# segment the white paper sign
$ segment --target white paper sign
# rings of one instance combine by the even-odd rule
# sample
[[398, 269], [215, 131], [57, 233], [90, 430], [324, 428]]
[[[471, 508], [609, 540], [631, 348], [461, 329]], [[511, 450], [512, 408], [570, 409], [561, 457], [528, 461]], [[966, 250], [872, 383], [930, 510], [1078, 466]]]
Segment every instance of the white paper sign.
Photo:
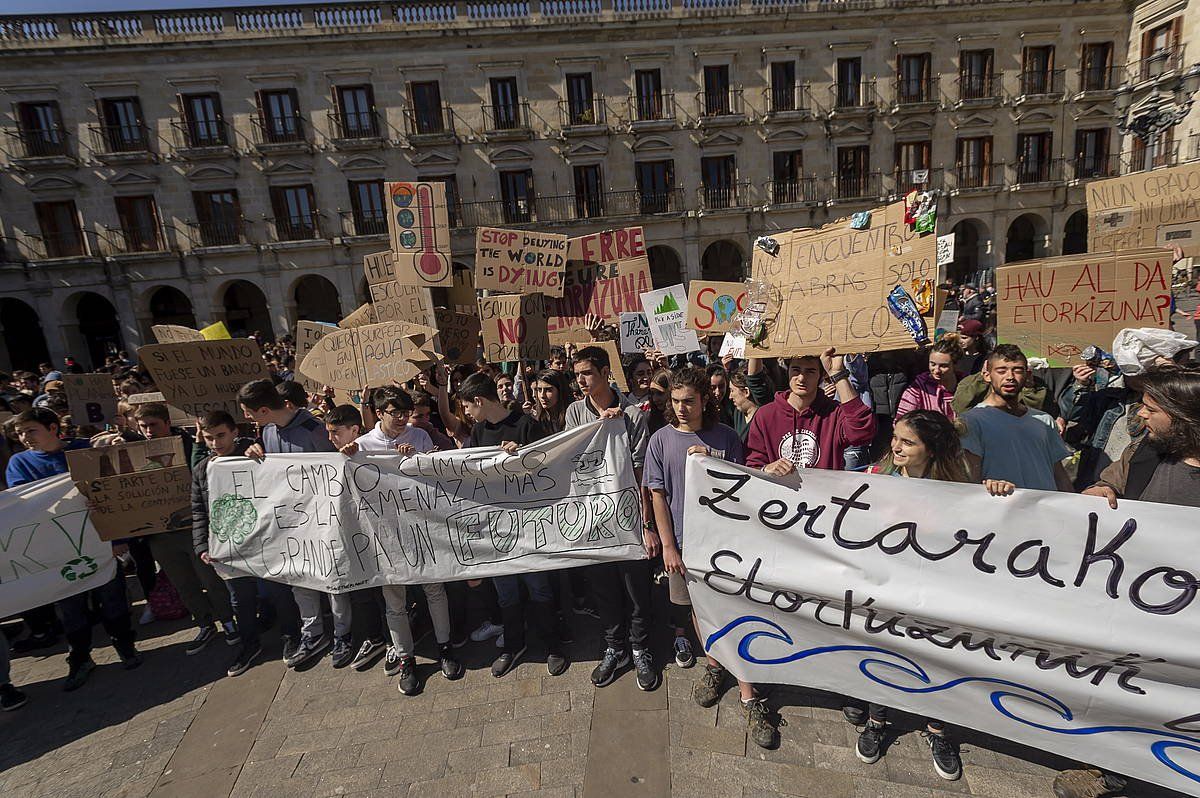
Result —
[[936, 238], [936, 265], [940, 267], [949, 265], [953, 263], [955, 256], [955, 236], [953, 232]]
[[0, 492], [0, 578], [0, 617], [6, 617], [71, 596], [104, 584], [114, 578], [116, 565], [110, 544], [101, 542], [89, 519], [87, 505], [67, 473]]
[[719, 353], [719, 357], [723, 358], [729, 356], [740, 359], [745, 358], [746, 344], [746, 337], [738, 333], [729, 332], [725, 333]]
[[1014, 497], [990, 497], [981, 486], [811, 469], [781, 480], [711, 458], [691, 457], [687, 465], [684, 558], [704, 648], [742, 681], [816, 687], [977, 730], [1195, 795], [1200, 794], [1200, 735], [1195, 718], [1200, 704], [1200, 603], [1196, 602], [1200, 549], [1180, 544], [1181, 531], [1200, 528], [1200, 509], [1127, 501], [1113, 511], [1102, 498], [1018, 489]]
[[688, 303], [686, 288], [680, 284], [666, 288], [642, 293], [640, 299], [645, 314], [648, 320], [655, 347], [665, 355], [682, 354], [699, 351], [700, 347], [696, 331], [685, 326]]
[[620, 334], [619, 345], [622, 354], [643, 354], [648, 349], [654, 349], [654, 342], [649, 323], [645, 314], [636, 312], [620, 313]]
[[623, 422], [616, 418], [571, 429], [523, 448], [512, 457], [493, 447], [407, 457], [391, 454], [277, 454], [259, 463], [243, 458], [223, 458], [210, 463], [210, 554], [222, 574], [247, 574], [335, 594], [385, 584], [412, 584], [470, 579], [577, 566], [597, 562], [643, 558], [640, 495]]

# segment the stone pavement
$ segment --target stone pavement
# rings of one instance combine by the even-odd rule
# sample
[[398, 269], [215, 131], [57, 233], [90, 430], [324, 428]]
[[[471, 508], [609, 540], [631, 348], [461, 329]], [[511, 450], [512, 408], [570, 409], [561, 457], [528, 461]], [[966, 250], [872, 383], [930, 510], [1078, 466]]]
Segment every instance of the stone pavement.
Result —
[[[665, 668], [665, 685], [652, 694], [639, 692], [629, 672], [603, 691], [594, 690], [589, 680], [599, 639], [595, 621], [587, 621], [570, 650], [574, 661], [565, 676], [551, 678], [536, 658], [499, 681], [485, 667], [496, 651], [490, 642], [469, 644], [461, 653], [470, 670], [460, 682], [444, 681], [430, 660], [418, 658], [426, 689], [416, 697], [403, 697], [379, 666], [367, 673], [331, 669], [327, 658], [304, 672], [287, 672], [277, 660], [277, 643], [269, 632], [268, 658], [237, 680], [223, 677], [230, 653], [220, 640], [196, 657], [185, 657], [182, 646], [193, 632], [179, 623], [143, 627], [145, 665], [126, 673], [107, 646], [95, 651], [100, 666], [84, 689], [67, 695], [58, 686], [66, 671], [61, 647], [48, 656], [14, 659], [14, 681], [30, 694], [30, 702], [20, 711], [0, 714], [0, 794], [8, 798], [274, 797], [345, 796], [588, 798], [631, 796], [862, 798], [943, 798], [966, 794], [996, 798], [1049, 798], [1054, 771], [1066, 761], [966, 730], [951, 729], [963, 740], [964, 778], [946, 783], [933, 772], [924, 743], [916, 733], [903, 734], [877, 765], [862, 765], [852, 751], [856, 732], [842, 719], [837, 700], [828, 694], [776, 686], [769, 695], [786, 721], [777, 750], [763, 751], [747, 740], [735, 688], [712, 710], [697, 707], [689, 692], [699, 669]], [[1129, 796], [1167, 796], [1173, 793], [1137, 784]]]

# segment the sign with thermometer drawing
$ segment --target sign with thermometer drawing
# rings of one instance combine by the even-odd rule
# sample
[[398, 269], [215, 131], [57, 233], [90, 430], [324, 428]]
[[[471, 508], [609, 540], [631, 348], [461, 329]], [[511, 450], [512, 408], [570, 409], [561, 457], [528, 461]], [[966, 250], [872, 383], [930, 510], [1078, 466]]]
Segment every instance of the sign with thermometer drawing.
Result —
[[395, 281], [400, 284], [426, 286], [453, 286], [452, 266], [449, 254], [451, 245], [445, 184], [428, 182], [387, 182], [386, 191], [389, 200], [388, 221], [391, 249], [394, 255]]

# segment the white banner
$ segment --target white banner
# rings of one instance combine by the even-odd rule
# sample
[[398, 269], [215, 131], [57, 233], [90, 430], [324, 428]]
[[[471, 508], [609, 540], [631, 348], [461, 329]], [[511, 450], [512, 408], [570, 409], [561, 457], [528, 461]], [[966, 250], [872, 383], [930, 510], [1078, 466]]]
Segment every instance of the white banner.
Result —
[[569, 430], [527, 446], [511, 457], [495, 447], [404, 457], [394, 454], [324, 454], [268, 455], [261, 463], [241, 458], [220, 459], [210, 464], [210, 555], [224, 575], [245, 574], [334, 593], [387, 584], [413, 584], [485, 577], [644, 557], [640, 497], [623, 422], [619, 418]]
[[110, 544], [101, 542], [88, 517], [87, 505], [67, 474], [0, 491], [0, 570], [0, 619], [42, 606], [103, 584], [112, 579], [117, 571]]
[[1200, 794], [1200, 606], [1196, 605], [1200, 551], [1189, 538], [1200, 525], [1198, 509], [1128, 501], [1115, 510], [1096, 497], [1023, 490], [1008, 498], [992, 498], [979, 486], [817, 470], [802, 471], [802, 487], [711, 458], [691, 457], [687, 466], [684, 550], [692, 598], [707, 650], [742, 680], [794, 684], [829, 690], [996, 735], [1195, 795]]

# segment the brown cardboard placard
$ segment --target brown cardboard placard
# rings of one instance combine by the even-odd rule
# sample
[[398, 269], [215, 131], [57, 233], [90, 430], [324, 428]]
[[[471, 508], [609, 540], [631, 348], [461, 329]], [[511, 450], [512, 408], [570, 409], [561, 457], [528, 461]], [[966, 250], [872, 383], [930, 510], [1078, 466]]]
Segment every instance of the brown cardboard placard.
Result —
[[72, 480], [91, 503], [90, 519], [104, 541], [191, 528], [190, 500], [191, 476], [180, 437], [174, 436], [97, 448], [73, 450], [65, 453]]
[[[142, 404], [157, 403], [167, 405], [170, 414], [171, 426], [182, 427], [193, 425], [196, 419], [189, 417], [184, 411], [177, 407], [168, 404], [162, 392], [156, 391], [129, 395], [125, 401], [132, 406], [136, 407]], [[235, 415], [235, 419], [242, 417]]]
[[158, 468], [168, 468], [187, 464], [181, 436], [176, 436], [118, 443], [114, 445], [72, 450], [66, 452], [66, 458], [72, 481], [87, 485], [101, 478]]
[[575, 345], [577, 351], [587, 346], [596, 346], [602, 348], [608, 353], [612, 378], [622, 393], [626, 395], [629, 391], [629, 384], [625, 373], [618, 342], [613, 340], [578, 340], [569, 342]]
[[736, 314], [744, 309], [746, 286], [741, 282], [731, 282], [692, 280], [688, 285], [688, 304], [685, 325], [701, 334], [721, 334], [736, 329]]
[[308, 353], [320, 339], [329, 334], [336, 332], [339, 328], [334, 325], [302, 320], [297, 322], [295, 337], [295, 362], [297, 367], [296, 376], [308, 393], [320, 391], [322, 387], [320, 383], [303, 374], [299, 367]]
[[549, 320], [548, 325], [551, 340], [560, 343], [586, 335], [584, 319], [588, 313], [598, 316], [609, 324], [618, 324], [621, 312], [641, 312], [640, 294], [652, 289], [644, 230], [639, 226], [599, 232], [570, 239], [561, 298], [547, 298]]
[[377, 320], [373, 306], [369, 302], [360, 306], [342, 319], [337, 326], [344, 329], [349, 329], [363, 325], [376, 323]]
[[540, 294], [510, 294], [479, 298], [479, 315], [483, 338], [484, 356], [487, 361], [495, 363], [520, 360], [541, 360], [549, 358], [549, 342], [547, 327], [546, 299]]
[[366, 386], [379, 387], [390, 384], [393, 379], [405, 380], [432, 363], [436, 356], [434, 349], [436, 332], [433, 328], [406, 322], [391, 322], [386, 324], [366, 325], [331, 333], [321, 338], [306, 355], [300, 367], [302, 372], [321, 384], [347, 391], [356, 391]]
[[473, 271], [468, 268], [455, 268], [454, 273], [454, 281], [452, 286], [447, 289], [447, 305], [448, 309], [474, 316], [478, 311], [477, 301], [478, 295], [474, 285]]
[[1109, 253], [1091, 253], [1023, 262], [999, 268], [996, 273], [998, 338], [1003, 342], [1017, 344], [1029, 356], [1046, 357], [1051, 367], [1079, 365], [1081, 351], [1091, 344], [1109, 351], [1117, 333], [1123, 328], [1170, 327], [1172, 256], [1168, 250], [1152, 248]]
[[267, 369], [257, 342], [252, 339], [230, 339], [149, 345], [138, 348], [139, 360], [149, 372], [169, 404], [178, 407], [191, 417], [197, 417], [218, 409], [226, 410], [238, 418], [243, 414], [236, 400], [237, 391], [247, 382], [267, 377]]
[[476, 313], [464, 313], [440, 308], [435, 311], [441, 353], [446, 361], [455, 364], [472, 364], [477, 360], [481, 327], [480, 319]]
[[1096, 253], [1160, 247], [1180, 246], [1187, 256], [1200, 256], [1200, 164], [1192, 163], [1179, 166], [1136, 173], [1108, 179], [1089, 182], [1086, 186], [1089, 236], [1088, 249], [1090, 253]]
[[87, 373], [85, 374], [66, 374], [62, 376], [69, 404], [69, 410], [74, 423], [81, 426], [86, 425], [102, 426], [114, 423], [117, 413], [117, 399], [113, 388], [112, 375], [105, 373]]
[[179, 325], [154, 325], [150, 328], [158, 343], [174, 343], [205, 340], [204, 336], [200, 331]]
[[452, 285], [451, 241], [445, 182], [389, 182], [384, 185], [388, 206], [388, 224], [391, 248], [394, 258], [395, 280], [403, 284], [428, 287]]
[[364, 274], [369, 286], [395, 280], [395, 263], [394, 254], [389, 250], [364, 256]]
[[429, 289], [421, 286], [400, 284], [394, 280], [369, 286], [376, 323], [385, 323], [395, 321], [405, 321], [432, 327], [435, 323], [433, 312], [433, 303]]
[[566, 266], [569, 240], [566, 235], [532, 231], [481, 227], [476, 229], [475, 274], [475, 285], [483, 289], [522, 293], [541, 293], [548, 296], [561, 297], [563, 292], [563, 272]]

